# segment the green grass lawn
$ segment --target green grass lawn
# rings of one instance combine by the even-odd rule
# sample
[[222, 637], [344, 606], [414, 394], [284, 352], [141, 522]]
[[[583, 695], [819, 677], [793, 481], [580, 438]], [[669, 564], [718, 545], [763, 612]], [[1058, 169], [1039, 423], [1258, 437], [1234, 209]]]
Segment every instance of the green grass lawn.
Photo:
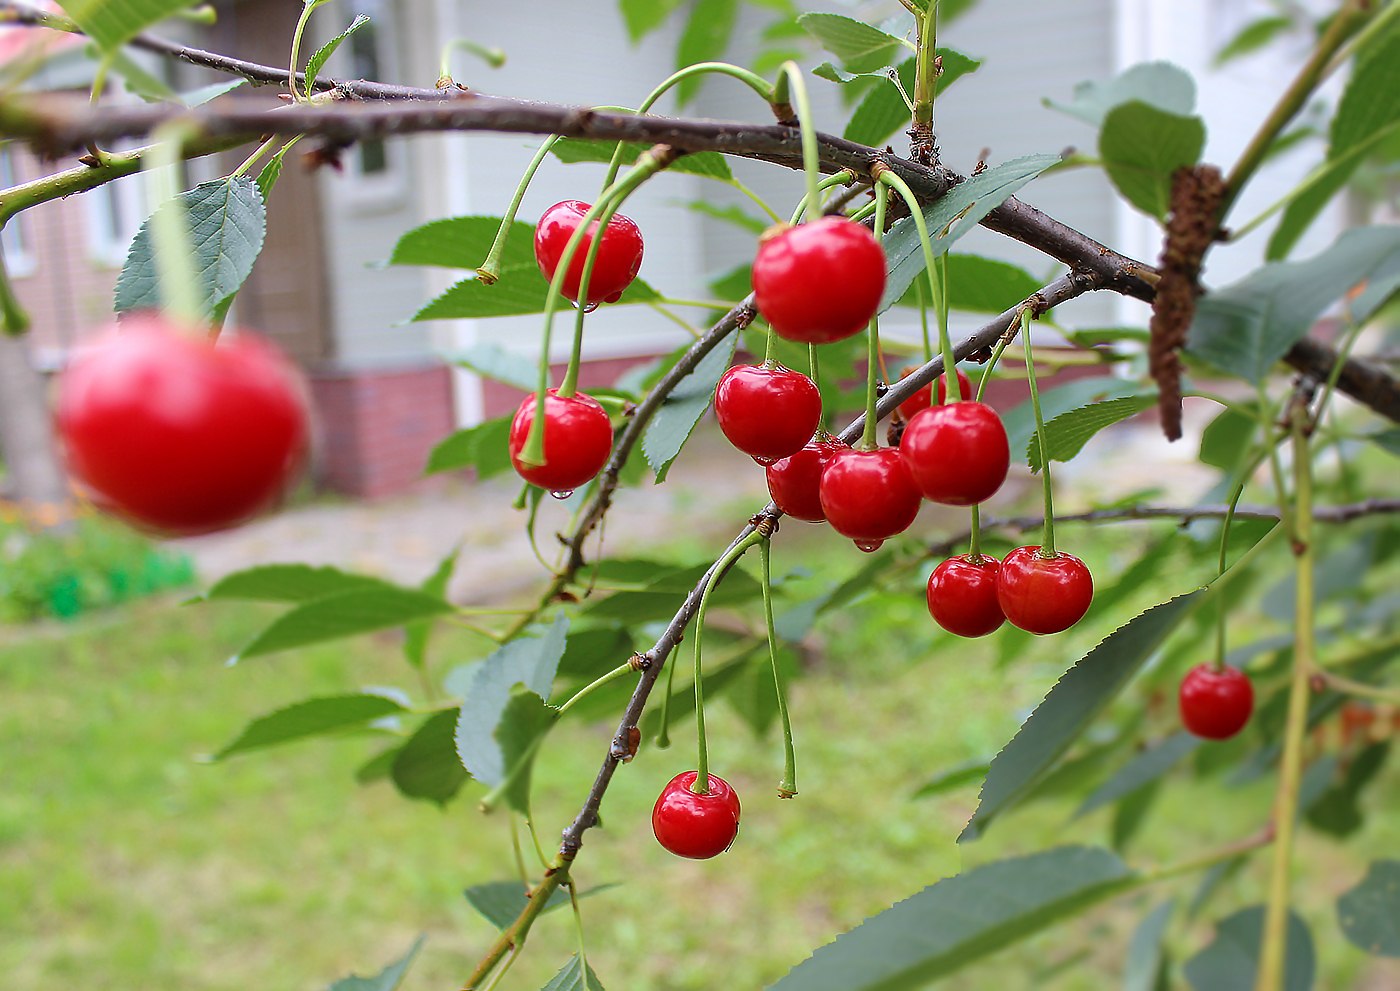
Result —
[[[383, 744], [364, 735], [294, 745], [210, 764], [198, 760], [232, 738], [249, 718], [310, 695], [411, 683], [394, 636], [366, 637], [227, 666], [223, 662], [277, 610], [245, 605], [190, 606], [154, 601], [66, 625], [5, 632], [0, 650], [0, 972], [14, 991], [86, 987], [152, 991], [317, 990], [352, 970], [369, 974], [401, 954], [421, 931], [430, 938], [403, 988], [438, 991], [458, 987], [494, 934], [460, 894], [467, 885], [514, 877], [508, 817], [478, 814], [479, 787], [469, 787], [445, 810], [404, 800], [385, 782], [357, 787], [352, 773]], [[782, 748], [775, 733], [757, 742], [728, 707], [716, 705], [711, 721], [712, 762], [743, 796], [744, 822], [737, 846], [711, 863], [680, 862], [661, 851], [649, 833], [649, 808], [664, 781], [693, 764], [693, 733], [681, 732], [668, 753], [648, 747], [617, 775], [604, 807], [606, 827], [589, 833], [575, 873], [583, 886], [622, 882], [584, 904], [589, 959], [609, 989], [742, 989], [762, 987], [831, 936], [959, 867], [954, 837], [976, 804], [975, 783], [932, 800], [910, 801], [910, 792], [940, 769], [996, 752], [1067, 666], [1116, 623], [1163, 593], [1160, 582], [1064, 637], [1028, 642], [1012, 664], [999, 664], [996, 638], [971, 644], [933, 635], [913, 573], [900, 589], [863, 600], [817, 628], [809, 669], [793, 690], [801, 796], [789, 803], [775, 797]], [[1109, 905], [954, 977], [957, 987], [1091, 989], [1118, 986], [1127, 935], [1160, 897], [1190, 898], [1194, 876]], [[1400, 969], [1372, 961], [1340, 938], [1332, 904], [1373, 859], [1400, 850], [1395, 817], [1373, 815], [1345, 848], [1304, 832], [1298, 888], [1324, 965], [1322, 988], [1400, 988]], [[1126, 855], [1136, 865], [1178, 860], [1249, 832], [1267, 819], [1270, 781], [1232, 790], [1180, 776]], [[612, 732], [609, 723], [565, 724], [551, 736], [536, 774], [536, 818], [547, 847], [581, 802]], [[1031, 804], [961, 851], [967, 866], [1063, 842], [1104, 844], [1110, 828], [1106, 812], [1072, 822], [1073, 799]], [[574, 951], [572, 926], [566, 910], [544, 918], [502, 988], [539, 989]], [[1209, 920], [1262, 899], [1264, 860], [1258, 857], [1189, 927], [1175, 927], [1178, 959], [1209, 940]], [[774, 561], [782, 570], [802, 561], [817, 577], [857, 565], [855, 551], [810, 529], [780, 540]], [[469, 632], [455, 631], [435, 642], [439, 669], [486, 652]], [[1103, 540], [1093, 548], [1105, 575], [1122, 564], [1130, 544]], [[1374, 812], [1400, 780], [1393, 769], [1365, 797]]]

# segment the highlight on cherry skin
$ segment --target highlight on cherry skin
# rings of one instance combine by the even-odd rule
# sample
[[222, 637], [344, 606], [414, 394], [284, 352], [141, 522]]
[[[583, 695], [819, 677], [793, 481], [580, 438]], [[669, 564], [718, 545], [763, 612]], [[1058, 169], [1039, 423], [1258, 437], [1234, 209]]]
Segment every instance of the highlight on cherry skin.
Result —
[[[604, 302], [617, 302], [636, 277], [642, 262], [644, 247], [642, 235], [636, 223], [624, 215], [615, 213], [608, 221], [590, 278], [585, 306], [591, 309]], [[577, 200], [565, 200], [551, 206], [541, 216], [534, 231], [534, 247], [537, 264], [546, 280], [553, 279], [570, 238], [581, 224], [591, 205]], [[561, 290], [566, 298], [577, 303], [584, 264], [597, 225], [595, 220], [582, 238], [571, 259]]]
[[652, 821], [654, 834], [661, 845], [675, 855], [691, 859], [710, 859], [729, 849], [737, 835], [740, 818], [740, 803], [736, 791], [722, 778], [713, 774], [708, 775], [709, 790], [703, 795], [692, 790], [698, 774], [692, 770], [677, 774], [662, 790], [653, 808]]
[[824, 344], [842, 340], [863, 331], [879, 308], [886, 281], [886, 255], [868, 228], [844, 217], [826, 216], [796, 227], [774, 227], [763, 235], [751, 270], [756, 307], [780, 337], [801, 343]]
[[129, 315], [79, 352], [59, 377], [55, 421], [70, 473], [99, 506], [137, 526], [164, 535], [198, 534], [236, 526], [278, 503], [305, 465], [311, 439], [308, 388], [301, 373], [274, 345], [253, 333], [226, 329], [216, 345], [204, 328], [188, 327], [154, 311]]
[[1179, 686], [1178, 707], [1183, 726], [1195, 736], [1213, 741], [1233, 738], [1247, 723], [1253, 711], [1253, 690], [1251, 681], [1241, 670], [1227, 666], [1217, 669], [1208, 664], [1200, 664], [1188, 671]]
[[520, 478], [562, 497], [590, 481], [602, 470], [611, 452], [613, 432], [608, 414], [597, 401], [585, 393], [577, 392], [571, 397], [560, 397], [554, 388], [546, 394], [544, 436], [544, 463], [539, 465], [527, 464], [521, 457], [535, 416], [537, 393], [528, 395], [518, 407], [511, 424], [508, 443], [511, 462]]

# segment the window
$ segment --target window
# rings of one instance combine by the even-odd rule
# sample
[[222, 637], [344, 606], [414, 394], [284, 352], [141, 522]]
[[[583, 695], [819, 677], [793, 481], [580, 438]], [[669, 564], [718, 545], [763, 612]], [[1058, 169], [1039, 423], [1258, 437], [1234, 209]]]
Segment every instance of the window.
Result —
[[[12, 218], [0, 233], [0, 255], [4, 260], [10, 275], [17, 278], [32, 274], [36, 263], [31, 245], [25, 235], [25, 225], [29, 222], [22, 212]], [[17, 184], [20, 180], [13, 151], [9, 146], [0, 146], [0, 189], [8, 188]]]
[[[392, 142], [376, 139], [357, 143], [346, 157], [345, 190], [350, 200], [364, 209], [397, 208], [407, 192], [405, 148], [403, 142]], [[395, 20], [398, 6], [391, 0], [358, 0], [357, 10], [371, 19], [341, 46], [332, 61], [333, 74], [343, 78], [381, 80], [393, 79], [397, 62]]]

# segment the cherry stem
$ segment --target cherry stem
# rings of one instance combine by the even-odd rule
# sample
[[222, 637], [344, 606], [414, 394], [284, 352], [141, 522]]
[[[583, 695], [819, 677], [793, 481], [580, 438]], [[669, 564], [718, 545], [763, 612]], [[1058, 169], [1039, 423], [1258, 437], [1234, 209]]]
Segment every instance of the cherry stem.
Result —
[[918, 31], [913, 118], [914, 124], [932, 127], [938, 74], [935, 62], [936, 55], [937, 13], [939, 0], [929, 0], [918, 25]]
[[931, 294], [932, 303], [940, 316], [939, 333], [939, 347], [944, 360], [944, 376], [946, 383], [946, 395], [956, 402], [964, 400], [956, 374], [956, 361], [948, 331], [943, 288], [940, 284], [935, 253], [919, 200], [907, 183], [893, 171], [878, 164], [872, 170], [878, 186], [888, 186], [894, 188], [904, 200], [918, 232]]
[[1006, 334], [999, 339], [996, 344], [979, 381], [975, 396], [977, 402], [981, 402], [992, 376], [993, 372], [1009, 343], [1010, 335]]
[[588, 988], [592, 983], [588, 978], [589, 970], [586, 953], [583, 920], [580, 908], [575, 881], [571, 878], [566, 884], [570, 899], [576, 935], [580, 968], [580, 973], [583, 977], [583, 987]]
[[[823, 177], [818, 184], [819, 190], [824, 191], [838, 185], [844, 185], [848, 186], [855, 181], [855, 174], [848, 169], [829, 176]], [[790, 225], [795, 226], [807, 211], [807, 207], [810, 200], [810, 193], [804, 193], [803, 197], [799, 200], [791, 216]]]
[[916, 281], [914, 285], [917, 297], [921, 328], [924, 360], [925, 364], [933, 360], [933, 356], [928, 315], [928, 304], [925, 298], [922, 284]]
[[778, 79], [774, 86], [773, 103], [785, 103], [789, 88], [795, 102], [799, 125], [807, 192], [804, 202], [805, 217], [809, 221], [820, 216], [822, 212], [820, 158], [816, 131], [808, 92], [799, 66], [789, 59], [780, 66]]
[[303, 9], [297, 22], [291, 42], [290, 61], [288, 79], [288, 85], [291, 96], [295, 102], [301, 102], [310, 96], [309, 92], [304, 95], [298, 92], [297, 81], [300, 46], [303, 36], [310, 17], [314, 10], [329, 0], [306, 0]]
[[1313, 480], [1309, 433], [1310, 425], [1306, 403], [1296, 400], [1289, 407], [1293, 449], [1296, 517], [1293, 538], [1297, 566], [1294, 655], [1283, 744], [1283, 754], [1273, 816], [1277, 839], [1273, 848], [1256, 991], [1273, 991], [1283, 986], [1290, 894], [1291, 860], [1296, 827], [1310, 691], [1309, 682], [1316, 665], [1313, 523]]
[[[1230, 529], [1240, 500], [1249, 478], [1264, 458], [1263, 452], [1242, 470], [1233, 488], [1221, 526], [1217, 567], [1217, 578], [1225, 573], [1226, 568]], [[1227, 643], [1226, 638], [1227, 628], [1226, 604], [1222, 598], [1217, 604], [1216, 655], [1211, 668], [1218, 673], [1224, 669]]]
[[698, 752], [696, 776], [690, 791], [703, 796], [709, 792], [708, 757], [704, 714], [702, 646], [704, 623], [710, 596], [734, 563], [753, 545], [764, 540], [762, 532], [755, 530], [737, 543], [718, 560], [711, 572], [697, 607], [693, 634], [694, 638], [694, 688]]
[[[770, 105], [774, 104], [774, 87], [759, 75], [747, 69], [724, 62], [711, 61], [692, 64], [672, 74], [652, 90], [635, 112], [638, 116], [645, 113], [670, 89], [686, 79], [710, 73], [728, 76], [743, 82]], [[603, 182], [603, 188], [610, 186], [619, 172], [626, 149], [626, 142], [618, 141]]]
[[[877, 371], [880, 360], [878, 314], [871, 317], [869, 328], [865, 417], [862, 436], [856, 449], [864, 451], [876, 450], [878, 446], [876, 430], [878, 422], [876, 409], [877, 399]], [[884, 184], [876, 184], [875, 218], [873, 230], [877, 242], [882, 241], [888, 197], [888, 192]]]
[[560, 706], [556, 715], [561, 717], [572, 707], [596, 690], [626, 675], [630, 672], [635, 673], [637, 670], [629, 660], [596, 679], [592, 682], [580, 689]]
[[1034, 315], [1032, 306], [1023, 306], [1020, 317], [1020, 324], [1029, 392], [1035, 417], [1037, 441], [1041, 455], [1041, 469], [1043, 488], [1045, 520], [1043, 537], [1039, 555], [1049, 559], [1056, 555], [1054, 539], [1054, 513], [1049, 450], [1035, 372], [1033, 351], [1029, 326]]
[[777, 704], [783, 732], [785, 753], [783, 775], [778, 787], [779, 798], [793, 798], [797, 793], [795, 778], [795, 749], [783, 682], [778, 659], [777, 640], [772, 602], [771, 587], [770, 539], [763, 539], [760, 546], [762, 588], [768, 644], [774, 679]]
[[21, 336], [31, 327], [31, 318], [19, 301], [12, 287], [4, 255], [0, 251], [0, 332], [10, 336]]
[[151, 192], [151, 201], [157, 205], [149, 221], [158, 286], [165, 309], [187, 327], [197, 327], [207, 319], [200, 290], [201, 279], [192, 257], [189, 224], [184, 202], [180, 197], [178, 177], [184, 141], [189, 135], [189, 124], [177, 121], [161, 126], [144, 164]]
[[975, 563], [979, 562], [982, 556], [981, 551], [981, 529], [980, 506], [975, 503], [971, 508], [970, 538], [969, 555]]
[[276, 144], [281, 141], [281, 136], [274, 135], [261, 144], [230, 174], [230, 178], [241, 176], [247, 173], [255, 162], [259, 159]]
[[622, 198], [611, 200], [599, 215], [595, 225], [598, 233], [591, 239], [581, 268], [573, 338], [570, 357], [564, 379], [559, 390], [559, 395], [565, 398], [573, 396], [576, 391], [578, 374], [581, 363], [584, 324], [591, 307], [586, 304], [592, 276], [606, 233], [607, 226], [616, 212]]
[[499, 279], [501, 257], [522, 200], [538, 169], [554, 145], [560, 138], [556, 135], [550, 135], [541, 144], [529, 163], [518, 184], [486, 257], [476, 271], [479, 280], [488, 285], [495, 283]]

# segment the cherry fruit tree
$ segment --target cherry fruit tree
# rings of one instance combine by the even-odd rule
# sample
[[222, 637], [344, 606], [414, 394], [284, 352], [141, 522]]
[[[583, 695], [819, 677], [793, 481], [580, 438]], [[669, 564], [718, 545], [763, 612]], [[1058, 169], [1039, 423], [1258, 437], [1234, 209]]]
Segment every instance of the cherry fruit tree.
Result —
[[[1377, 859], [1336, 901], [1337, 932], [1315, 935], [1295, 910], [1295, 841], [1304, 827], [1343, 839], [1357, 828], [1357, 799], [1386, 763], [1400, 689], [1386, 679], [1399, 644], [1393, 583], [1398, 499], [1364, 488], [1352, 461], [1400, 454], [1400, 395], [1378, 330], [1400, 288], [1400, 225], [1356, 226], [1310, 258], [1292, 256], [1303, 232], [1359, 176], [1393, 176], [1400, 133], [1400, 2], [1343, 0], [1317, 25], [1280, 16], [1251, 23], [1220, 56], [1229, 59], [1302, 26], [1315, 40], [1235, 163], [1201, 162], [1206, 133], [1185, 72], [1160, 62], [1080, 86], [1071, 111], [1097, 128], [1097, 156], [1035, 155], [956, 171], [938, 158], [934, 106], [979, 60], [945, 46], [967, 1], [898, 0], [875, 23], [761, 3], [784, 50], [761, 50], [753, 69], [723, 62], [724, 31], [685, 31], [676, 69], [634, 110], [530, 102], [483, 94], [443, 77], [433, 86], [327, 77], [325, 63], [363, 18], [303, 59], [302, 35], [323, 0], [305, 0], [285, 69], [191, 47], [150, 32], [164, 18], [196, 15], [189, 0], [68, 0], [60, 13], [0, 2], [0, 23], [89, 36], [98, 79], [130, 69], [130, 46], [228, 74], [229, 86], [280, 86], [286, 103], [272, 112], [231, 95], [193, 106], [157, 91], [143, 107], [0, 89], [0, 134], [70, 166], [0, 192], [0, 226], [22, 212], [144, 171], [168, 182], [178, 161], [251, 146], [231, 175], [165, 196], [132, 245], [115, 293], [119, 324], [69, 365], [59, 385], [56, 418], [72, 474], [100, 507], [150, 530], [177, 535], [235, 526], [269, 507], [305, 463], [307, 396], [295, 369], [253, 334], [214, 344], [257, 252], [294, 144], [325, 166], [353, 143], [433, 131], [542, 135], [538, 153], [499, 217], [444, 218], [405, 232], [391, 251], [393, 264], [459, 266], [467, 277], [420, 312], [421, 319], [543, 314], [538, 383], [516, 412], [443, 438], [428, 468], [519, 474], [528, 528], [552, 493], [574, 511], [532, 606], [498, 624], [445, 598], [457, 553], [418, 588], [329, 568], [270, 563], [220, 579], [206, 598], [280, 603], [285, 610], [239, 653], [246, 659], [376, 630], [402, 629], [409, 689], [308, 699], [252, 720], [218, 757], [399, 720], [401, 736], [373, 763], [406, 797], [445, 804], [475, 780], [483, 809], [525, 825], [541, 862], [515, 882], [479, 885], [467, 894], [500, 931], [461, 987], [498, 987], [522, 951], [568, 956], [549, 989], [603, 987], [587, 961], [577, 879], [613, 776], [637, 756], [660, 761], [673, 721], [694, 717], [698, 750], [657, 797], [651, 820], [657, 842], [681, 858], [721, 858], [745, 821], [739, 793], [711, 766], [704, 712], [743, 672], [763, 671], [785, 746], [777, 793], [802, 814], [784, 655], [822, 617], [849, 606], [883, 574], [929, 575], [900, 589], [927, 599], [931, 637], [1056, 636], [1141, 588], [1167, 593], [1072, 663], [994, 758], [935, 777], [925, 794], [980, 779], [979, 803], [959, 838], [968, 843], [1054, 784], [1082, 794], [1081, 812], [1112, 805], [1119, 837], [1139, 829], [1161, 787], [1184, 768], [1218, 785], [1270, 777], [1273, 812], [1248, 833], [1170, 864], [1130, 864], [1119, 846], [1057, 845], [939, 879], [822, 947], [771, 986], [779, 991], [919, 987], [1110, 900], [1189, 880], [1203, 905], [1225, 874], [1250, 869], [1265, 878], [1265, 901], [1217, 920], [1215, 940], [1181, 963], [1161, 949], [1180, 913], [1160, 900], [1124, 949], [1132, 986], [1307, 988], [1315, 981], [1314, 939], [1344, 938], [1366, 953], [1400, 956], [1400, 861]], [[747, 191], [770, 218], [735, 280], [715, 286], [733, 302], [687, 344], [607, 391], [579, 388], [584, 328], [615, 304], [666, 302], [638, 276], [646, 233], [623, 212], [636, 189], [682, 171], [735, 186], [733, 156], [803, 173], [806, 191], [786, 215]], [[609, 557], [594, 540], [624, 486], [662, 481], [711, 407], [726, 439], [756, 462], [772, 496], [702, 568]], [[1199, 455], [1220, 480], [1207, 502], [1180, 507], [1134, 502], [1056, 516], [1052, 465], [1077, 458], [1102, 430], [1154, 408], [1169, 440], [1181, 437], [1184, 399], [1217, 407]], [[1039, 211], [1016, 195], [1040, 175], [1064, 167], [1102, 168], [1120, 197], [1161, 225], [1160, 257], [1134, 260]], [[531, 775], [561, 721], [599, 717], [599, 698], [620, 700], [596, 773], [554, 847], [531, 812]], [[783, 519], [823, 525], [850, 542], [852, 570], [814, 600], [793, 603], [769, 562]], [[1107, 526], [1153, 518], [1182, 523], [1111, 573], [1090, 574], [1064, 524]], [[1236, 216], [1237, 200], [1272, 154], [1306, 140], [1324, 148], [1314, 171], [1260, 218]], [[607, 164], [596, 196], [554, 204], [534, 224], [515, 216], [526, 188], [551, 158]], [[1094, 291], [1151, 303], [1148, 327], [1079, 331], [1054, 324], [1057, 306]], [[950, 250], [978, 225], [1039, 250], [1063, 270], [1043, 285], [1017, 266]], [[430, 635], [435, 622], [484, 623], [492, 651], [444, 686]], [[735, 86], [732, 121], [655, 116], [654, 103], [713, 74]], [[1111, 393], [1042, 395], [1036, 377], [1064, 357], [1064, 339], [1117, 382]], [[1229, 622], [1281, 570], [1291, 578], [1269, 605], [1289, 635], [1230, 649]], [[982, 516], [979, 509], [1022, 464], [1041, 480], [1045, 513], [1032, 519]], [[1208, 259], [1271, 223], [1266, 263], [1232, 284], [1206, 287]], [[760, 616], [738, 653], [706, 666], [704, 625], [711, 604]], [[924, 349], [891, 377], [879, 321], [895, 305], [921, 316]], [[1015, 374], [1027, 382], [1024, 435], [982, 399], [990, 380]], [[909, 531], [925, 501], [969, 510], [967, 530], [932, 542]], [[579, 931], [576, 951], [528, 941], [544, 910], [571, 902]], [[574, 314], [572, 357], [557, 384], [546, 359], [558, 311]], [[843, 89], [847, 121], [815, 121], [808, 91], [819, 82]], [[621, 3], [634, 39], [655, 31], [674, 5]], [[23, 335], [29, 322], [0, 268], [5, 331]], [[1317, 753], [1309, 734], [1337, 719], [1361, 730]], [[412, 951], [357, 987], [394, 988], [412, 963]], [[988, 315], [982, 327], [953, 339], [949, 311]], [[1335, 77], [1340, 97], [1319, 111], [1323, 84]], [[675, 684], [687, 637], [694, 671]], [[102, 146], [136, 137], [149, 143], [117, 153]], [[759, 578], [735, 567], [752, 550]], [[907, 136], [907, 155], [883, 146]]]

